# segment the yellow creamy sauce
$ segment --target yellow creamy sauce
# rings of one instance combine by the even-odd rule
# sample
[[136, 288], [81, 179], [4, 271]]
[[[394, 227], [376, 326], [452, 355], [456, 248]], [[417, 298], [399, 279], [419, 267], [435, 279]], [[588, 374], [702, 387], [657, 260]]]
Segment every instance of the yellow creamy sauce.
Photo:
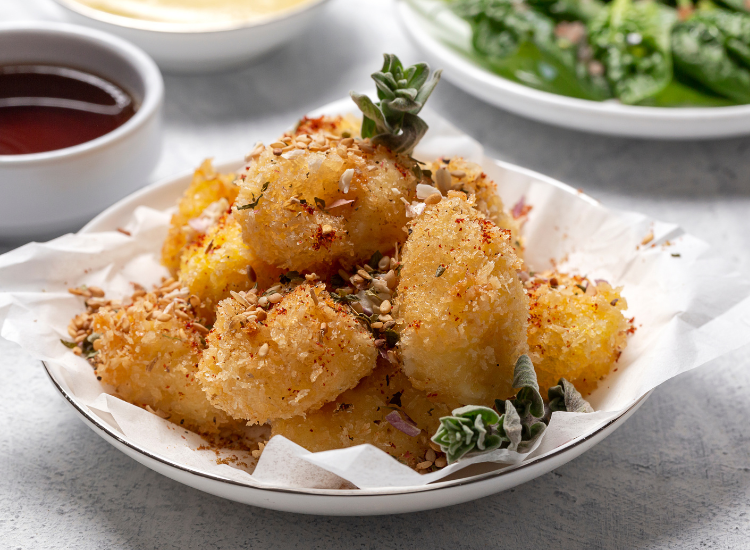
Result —
[[189, 24], [228, 24], [262, 18], [289, 10], [295, 7], [312, 2], [312, 0], [75, 0], [81, 4], [105, 12], [140, 20]]

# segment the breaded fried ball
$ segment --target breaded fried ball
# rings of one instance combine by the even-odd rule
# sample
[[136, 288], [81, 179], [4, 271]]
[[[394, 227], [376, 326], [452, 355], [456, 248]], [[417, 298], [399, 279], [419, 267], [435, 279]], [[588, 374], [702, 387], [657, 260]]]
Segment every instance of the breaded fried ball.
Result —
[[[416, 390], [397, 366], [381, 361], [373, 373], [365, 378], [354, 388], [343, 393], [334, 401], [323, 406], [320, 410], [310, 413], [305, 417], [298, 416], [284, 420], [277, 420], [272, 423], [272, 435], [282, 435], [312, 452], [351, 447], [362, 444], [371, 444], [413, 468], [424, 459], [430, 449], [428, 442], [439, 426], [439, 417], [452, 414], [446, 405], [431, 403], [423, 392]], [[398, 411], [402, 418], [409, 417], [422, 432], [417, 435], [409, 435], [395, 428], [385, 417], [394, 411]]]
[[233, 203], [239, 191], [238, 187], [232, 183], [236, 176], [232, 174], [220, 174], [215, 171], [210, 160], [205, 160], [195, 172], [191, 183], [182, 196], [178, 204], [178, 212], [172, 216], [169, 232], [162, 249], [162, 262], [174, 276], [180, 268], [180, 261], [186, 246], [199, 237], [200, 233], [190, 226], [190, 221], [199, 218], [204, 211], [212, 205], [217, 205], [223, 199], [225, 206], [224, 211]]
[[190, 308], [180, 310], [188, 319], [169, 314], [159, 317], [160, 311], [154, 308], [158, 301], [152, 292], [136, 299], [132, 305], [115, 312], [101, 308], [93, 317], [93, 332], [102, 335], [92, 344], [97, 351], [95, 368], [103, 383], [114, 386], [117, 396], [140, 407], [149, 407], [176, 424], [199, 433], [215, 434], [224, 428], [240, 425], [227, 414], [211, 405], [195, 377], [203, 349], [200, 331], [196, 330]]
[[[377, 355], [372, 336], [344, 307], [333, 302], [321, 283], [315, 286], [306, 283], [298, 286], [269, 310], [266, 319], [253, 305], [248, 309], [255, 314], [240, 315], [249, 308], [236, 299], [226, 299], [219, 304], [216, 323], [207, 339], [209, 347], [204, 353], [200, 366], [200, 382], [212, 403], [233, 416], [257, 423], [300, 415], [319, 408], [356, 384], [374, 369]], [[269, 298], [278, 299], [272, 295], [268, 298], [261, 297], [259, 303]], [[252, 295], [245, 299], [252, 301]]]
[[[487, 177], [480, 165], [466, 160], [461, 157], [454, 157], [449, 159], [439, 159], [432, 164], [433, 178], [440, 183], [449, 182], [449, 186], [439, 185], [443, 193], [447, 192], [448, 188], [476, 195], [475, 207], [496, 225], [502, 229], [507, 229], [511, 231], [511, 241], [519, 257], [523, 249], [521, 234], [521, 223], [506, 209], [497, 189], [497, 185]], [[436, 173], [441, 169], [445, 170], [445, 174], [440, 176]]]
[[238, 210], [236, 215], [244, 231], [244, 239], [254, 256], [276, 267], [298, 271], [323, 271], [340, 258], [352, 263], [370, 258], [375, 251], [390, 249], [407, 238], [403, 228], [407, 222], [405, 201], [410, 202], [416, 197], [417, 178], [412, 171], [414, 162], [404, 155], [395, 155], [383, 147], [373, 148], [366, 144], [350, 153], [342, 142], [330, 141], [323, 148], [312, 145], [306, 149], [293, 149], [278, 156], [269, 146], [239, 179], [241, 190], [236, 203]]
[[213, 323], [216, 307], [221, 300], [229, 297], [231, 291], [248, 291], [256, 285], [263, 291], [278, 281], [281, 271], [255, 259], [242, 238], [242, 230], [232, 214], [225, 214], [207, 232], [187, 247], [182, 257], [178, 278], [189, 291], [200, 299], [199, 315], [205, 318], [209, 323]]
[[446, 199], [426, 209], [410, 226], [411, 233], [403, 248], [401, 277], [398, 289], [399, 317], [403, 320], [400, 344], [404, 371], [415, 386], [452, 405], [463, 404], [491, 406], [496, 398], [503, 399], [514, 394], [512, 382], [516, 359], [527, 350], [526, 340], [528, 301], [517, 273], [520, 262], [510, 243], [509, 231], [500, 229], [473, 207], [473, 197], [452, 190]]
[[544, 396], [549, 387], [556, 385], [561, 377], [566, 377], [584, 396], [592, 392], [600, 379], [608, 373], [626, 346], [630, 325], [621, 312], [627, 308], [627, 302], [620, 294], [622, 287], [614, 288], [605, 281], [591, 282], [581, 277], [551, 272], [537, 275], [526, 283], [530, 301], [530, 318], [528, 328], [529, 355], [535, 367], [541, 391]]

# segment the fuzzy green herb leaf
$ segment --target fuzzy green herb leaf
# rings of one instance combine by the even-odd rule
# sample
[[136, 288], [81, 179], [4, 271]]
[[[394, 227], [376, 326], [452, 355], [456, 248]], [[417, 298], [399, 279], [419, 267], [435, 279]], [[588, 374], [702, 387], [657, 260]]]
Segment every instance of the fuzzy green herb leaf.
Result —
[[550, 412], [562, 411], [571, 412], [590, 413], [595, 411], [592, 407], [581, 395], [572, 384], [562, 377], [557, 386], [550, 387], [548, 391], [549, 405]]
[[492, 409], [480, 406], [467, 406], [452, 410], [452, 416], [440, 418], [440, 427], [431, 440], [440, 445], [442, 451], [446, 453], [449, 463], [454, 462], [468, 453], [475, 450], [485, 452], [499, 448], [503, 441], [493, 428], [501, 422], [501, 417]]
[[364, 115], [361, 131], [362, 138], [371, 138], [374, 145], [382, 145], [397, 153], [410, 153], [428, 129], [427, 124], [417, 116], [440, 79], [441, 71], [436, 71], [430, 75], [430, 67], [425, 63], [420, 63], [405, 69], [398, 57], [392, 54], [384, 54], [384, 63], [381, 71], [371, 74], [377, 88], [378, 102], [373, 102], [368, 96], [354, 92], [350, 94], [352, 98]]

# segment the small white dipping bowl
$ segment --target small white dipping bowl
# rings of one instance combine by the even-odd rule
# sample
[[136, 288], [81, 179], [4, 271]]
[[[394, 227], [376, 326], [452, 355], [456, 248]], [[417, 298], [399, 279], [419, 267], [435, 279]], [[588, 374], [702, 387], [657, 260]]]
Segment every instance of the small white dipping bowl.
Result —
[[137, 106], [134, 116], [114, 130], [100, 137], [78, 145], [48, 152], [19, 155], [0, 155], [0, 240], [7, 242], [33, 238], [40, 239], [78, 228], [108, 206], [144, 185], [160, 156], [162, 128], [161, 115], [164, 91], [163, 79], [155, 63], [140, 49], [118, 38], [102, 32], [67, 23], [0, 23], [0, 65], [23, 64], [46, 64], [68, 66], [100, 76], [117, 84], [132, 96]]
[[314, 22], [327, 0], [312, 0], [295, 8], [262, 18], [225, 25], [210, 24], [200, 25], [142, 20], [118, 15], [89, 7], [73, 0], [54, 0], [65, 9], [67, 19], [75, 23], [88, 25], [115, 34], [132, 42], [150, 54], [164, 71], [180, 73], [195, 73], [216, 72], [245, 64], [289, 42]]

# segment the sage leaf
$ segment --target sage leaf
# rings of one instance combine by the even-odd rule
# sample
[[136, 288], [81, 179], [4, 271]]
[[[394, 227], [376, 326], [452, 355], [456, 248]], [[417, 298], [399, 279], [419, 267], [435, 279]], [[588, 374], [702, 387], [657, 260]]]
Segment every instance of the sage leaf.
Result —
[[572, 383], [568, 382], [565, 378], [561, 378], [557, 386], [550, 387], [548, 391], [549, 404], [549, 408], [551, 412], [561, 411], [570, 412], [589, 413], [594, 412], [593, 408], [581, 395], [577, 390]]
[[361, 131], [362, 138], [371, 138], [373, 144], [384, 146], [397, 153], [410, 153], [428, 130], [427, 124], [417, 116], [440, 79], [441, 71], [435, 71], [431, 76], [429, 66], [424, 62], [405, 69], [398, 57], [392, 54], [384, 54], [384, 63], [381, 70], [371, 75], [377, 90], [378, 102], [373, 102], [368, 96], [354, 92], [349, 93], [364, 115]]

